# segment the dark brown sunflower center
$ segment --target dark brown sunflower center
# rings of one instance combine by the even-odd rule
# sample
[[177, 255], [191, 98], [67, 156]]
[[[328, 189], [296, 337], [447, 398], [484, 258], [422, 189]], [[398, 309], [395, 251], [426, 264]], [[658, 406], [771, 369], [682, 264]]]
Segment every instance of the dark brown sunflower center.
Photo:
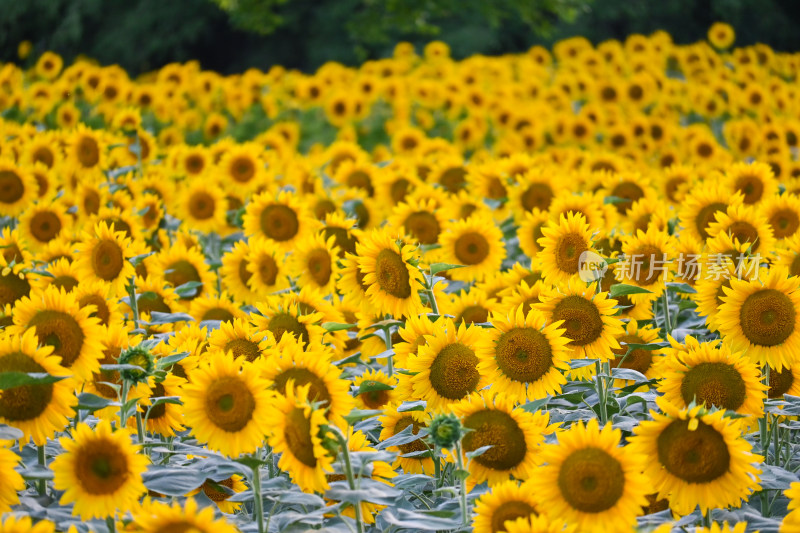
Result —
[[310, 252], [306, 259], [306, 265], [309, 273], [314, 280], [320, 287], [324, 287], [329, 283], [332, 273], [332, 258], [327, 249], [315, 249]]
[[492, 446], [485, 453], [473, 459], [484, 467], [496, 470], [510, 470], [522, 463], [527, 453], [527, 446], [524, 432], [513, 417], [508, 413], [494, 409], [486, 409], [472, 414], [466, 417], [463, 422], [465, 427], [471, 430], [463, 437], [463, 447], [466, 452], [474, 451], [484, 446]]
[[153, 311], [165, 313], [173, 312], [164, 300], [162, 295], [148, 291], [137, 295], [137, 308], [140, 313], [152, 313]]
[[645, 341], [636, 335], [624, 335], [617, 339], [620, 343], [621, 347], [612, 349], [612, 352], [616, 355], [612, 365], [616, 367], [632, 369], [644, 374], [648, 371], [652, 362], [652, 352], [641, 348], [634, 349], [627, 353], [629, 348], [625, 343], [630, 344], [645, 344]]
[[[117, 390], [105, 383], [121, 384], [121, 378], [118, 371], [109, 371], [101, 370], [93, 375], [93, 381], [96, 392], [107, 399], [118, 400]], [[100, 362], [102, 364], [116, 364], [122, 349], [118, 347], [112, 347], [103, 351], [103, 357]]]
[[553, 321], [564, 320], [563, 326], [566, 330], [566, 336], [571, 339], [570, 345], [577, 346], [585, 346], [600, 338], [603, 328], [603, 321], [599, 311], [593, 302], [576, 295], [566, 297], [557, 304], [553, 312]]
[[274, 379], [276, 388], [281, 394], [285, 394], [287, 382], [294, 379], [295, 387], [309, 385], [308, 400], [315, 402], [320, 402], [327, 405], [331, 400], [331, 395], [324, 381], [320, 377], [310, 370], [303, 368], [290, 368], [277, 375]]
[[696, 400], [698, 404], [703, 404], [708, 407], [716, 407], [734, 411], [742, 405], [746, 398], [746, 389], [744, 380], [738, 371], [731, 365], [719, 362], [705, 362], [692, 367], [685, 375], [681, 383], [681, 394], [686, 404]]
[[728, 472], [730, 464], [730, 452], [723, 436], [711, 426], [699, 421], [698, 427], [692, 432], [689, 428], [689, 421], [679, 419], [671, 422], [662, 432], [657, 439], [658, 458], [660, 463], [673, 475], [689, 483], [707, 483], [712, 482]]
[[430, 380], [433, 387], [439, 395], [450, 400], [460, 399], [474, 391], [480, 377], [477, 367], [479, 361], [473, 350], [465, 345], [457, 342], [445, 346], [437, 355], [430, 368]]
[[769, 377], [769, 385], [768, 398], [782, 398], [792, 387], [794, 383], [794, 378], [792, 370], [785, 367], [779, 372], [772, 368], [770, 368]]
[[572, 452], [564, 461], [559, 471], [558, 484], [562, 495], [572, 508], [584, 513], [599, 513], [614, 507], [622, 496], [625, 488], [625, 478], [623, 470], [618, 460], [599, 448], [589, 447]]
[[216, 209], [216, 201], [210, 194], [202, 191], [197, 191], [192, 194], [189, 200], [189, 212], [192, 217], [197, 220], [206, 220], [213, 217]]
[[642, 245], [635, 250], [631, 255], [631, 260], [638, 263], [639, 269], [634, 269], [631, 278], [636, 283], [640, 285], [647, 286], [651, 285], [657, 282], [662, 272], [667, 260], [667, 254], [657, 247], [652, 245]]
[[700, 236], [705, 240], [709, 238], [708, 228], [711, 223], [715, 222], [717, 213], [726, 211], [727, 205], [721, 202], [713, 202], [701, 208], [698, 212], [695, 218], [695, 226]]
[[82, 166], [86, 168], [92, 168], [98, 165], [100, 157], [100, 149], [97, 142], [93, 138], [86, 136], [82, 136], [78, 142], [76, 151], [77, 157]]
[[47, 243], [58, 235], [63, 227], [60, 219], [55, 213], [48, 211], [43, 211], [35, 214], [30, 221], [29, 229], [34, 238], [43, 243]]
[[272, 204], [265, 207], [260, 216], [260, 226], [263, 233], [268, 237], [276, 241], [282, 242], [290, 240], [296, 236], [299, 230], [299, 219], [297, 214], [291, 207], [280, 204]]
[[439, 179], [439, 183], [450, 193], [457, 193], [466, 183], [465, 177], [466, 175], [466, 171], [462, 166], [450, 168], [444, 171]]
[[130, 475], [128, 461], [124, 451], [119, 448], [115, 443], [103, 440], [87, 442], [76, 451], [75, 472], [79, 483], [84, 491], [94, 495], [111, 495], [129, 480]]
[[383, 249], [378, 254], [376, 260], [376, 275], [378, 284], [382, 290], [399, 299], [405, 299], [411, 297], [411, 290], [410, 277], [407, 266], [401, 255], [394, 251], [389, 249]]
[[415, 238], [421, 244], [434, 244], [438, 241], [440, 230], [440, 225], [436, 217], [431, 212], [421, 211], [410, 214], [404, 221], [404, 227], [407, 234]]
[[795, 330], [796, 311], [790, 297], [775, 289], [762, 289], [750, 295], [743, 303], [740, 310], [740, 323], [743, 335], [753, 344], [770, 347], [782, 344]]
[[489, 257], [490, 251], [490, 247], [486, 238], [478, 232], [467, 232], [460, 236], [454, 243], [454, 250], [456, 257], [461, 264], [468, 265], [477, 265], [482, 263]]
[[248, 263], [247, 259], [242, 259], [239, 263], [237, 271], [240, 280], [246, 287], [253, 274], [247, 269]]
[[356, 254], [355, 244], [359, 241], [344, 228], [331, 226], [327, 226], [322, 231], [326, 242], [331, 236], [335, 236], [335, 243], [339, 250], [339, 257], [343, 258], [347, 253]]
[[740, 220], [734, 222], [727, 228], [726, 232], [734, 239], [738, 240], [740, 244], [751, 243], [751, 251], [756, 251], [760, 244], [758, 229], [748, 222]]
[[735, 189], [744, 195], [744, 204], [753, 204], [757, 202], [762, 198], [764, 190], [764, 182], [757, 176], [749, 176], [745, 175], [738, 178], [735, 183]]
[[85, 336], [80, 324], [69, 314], [64, 312], [51, 310], [43, 310], [36, 313], [29, 323], [28, 327], [34, 327], [40, 344], [53, 346], [55, 354], [62, 358], [62, 366], [68, 368], [72, 366], [81, 354]]
[[557, 268], [561, 271], [571, 275], [575, 274], [579, 271], [581, 254], [589, 249], [588, 243], [582, 234], [570, 232], [560, 236], [556, 244], [555, 253], [555, 261]]
[[[148, 414], [148, 420], [156, 420], [165, 416], [167, 405], [165, 402], [149, 409]], [[159, 398], [167, 396], [166, 391], [162, 383], [155, 383], [151, 390], [150, 398]]]
[[231, 493], [233, 488], [234, 482], [232, 478], [228, 478], [220, 481], [214, 481], [210, 479], [207, 479], [202, 486], [203, 491], [208, 498], [215, 502], [219, 502], [224, 501], [231, 497]]
[[800, 227], [800, 218], [797, 212], [791, 209], [779, 209], [774, 212], [769, 219], [769, 224], [773, 230], [775, 238], [782, 239], [794, 235]]
[[491, 177], [489, 180], [487, 188], [487, 197], [491, 199], [499, 200], [508, 196], [507, 190], [500, 179], [496, 177]]
[[299, 321], [297, 317], [285, 312], [281, 312], [274, 315], [269, 321], [268, 328], [274, 335], [276, 342], [280, 340], [284, 333], [288, 332], [293, 334], [295, 338], [304, 343], [309, 342], [309, 334], [305, 325]]
[[205, 161], [202, 156], [193, 154], [185, 159], [185, 168], [188, 174], [199, 174], [205, 167]]
[[500, 369], [506, 377], [514, 381], [525, 382], [534, 382], [542, 378], [552, 367], [552, 351], [549, 341], [542, 332], [534, 328], [523, 327], [521, 328], [514, 328], [504, 333], [498, 338], [495, 349], [495, 359]]
[[461, 312], [455, 319], [456, 323], [464, 322], [468, 324], [479, 323], [485, 323], [488, 319], [489, 310], [481, 305], [471, 305], [464, 308]]
[[[27, 385], [4, 390], [0, 398], [0, 417], [12, 423], [16, 421], [27, 421], [35, 419], [44, 412], [51, 402], [53, 394], [53, 384], [38, 384], [36, 385]], [[36, 373], [46, 373], [45, 369], [30, 357], [20, 352], [13, 352], [0, 357], [0, 373], [11, 372]]]
[[399, 178], [392, 182], [390, 189], [390, 195], [394, 204], [402, 203], [405, 199], [411, 184], [407, 179], [403, 178]]
[[628, 181], [617, 184], [611, 191], [611, 195], [626, 200], [615, 204], [617, 211], [621, 214], [626, 213], [631, 207], [634, 202], [644, 197], [644, 191], [639, 185], [633, 182]]
[[350, 173], [347, 177], [347, 186], [366, 190], [369, 197], [373, 196], [374, 192], [370, 176], [365, 172], [360, 169]]
[[389, 391], [385, 390], [376, 390], [374, 391], [370, 391], [360, 394], [359, 397], [366, 406], [371, 409], [377, 409], [386, 405], [390, 399]]
[[10, 271], [7, 275], [0, 275], [0, 308], [4, 307], [8, 304], [12, 304], [24, 296], [26, 296], [30, 293], [31, 287], [26, 277], [22, 278]]
[[257, 259], [258, 274], [261, 281], [267, 286], [271, 286], [276, 284], [279, 272], [279, 267], [274, 257], [270, 255], [263, 255]]
[[314, 452], [314, 445], [311, 433], [311, 421], [305, 414], [303, 408], [295, 407], [286, 417], [285, 425], [283, 433], [288, 449], [293, 456], [304, 465], [312, 468], [316, 467], [317, 461]]
[[214, 307], [204, 312], [201, 317], [201, 321], [210, 320], [218, 320], [222, 322], [227, 322], [231, 321], [235, 318], [233, 314], [228, 309], [220, 307]]
[[247, 361], [252, 362], [262, 354], [257, 343], [248, 339], [242, 338], [236, 338], [228, 341], [224, 346], [223, 351], [228, 352], [232, 352], [234, 358], [244, 357]]
[[92, 250], [92, 266], [96, 276], [106, 281], [110, 281], [114, 280], [118, 277], [124, 266], [124, 258], [123, 253], [119, 245], [116, 241], [106, 239], [99, 242]]
[[658, 499], [658, 493], [646, 494], [645, 496], [648, 502], [648, 505], [642, 507], [642, 514], [645, 515], [651, 514], [669, 509], [669, 500], [665, 498]]
[[206, 392], [205, 409], [206, 415], [211, 422], [220, 429], [227, 432], [235, 433], [246, 427], [251, 420], [255, 407], [255, 399], [247, 386], [238, 377], [220, 377], [209, 385]]
[[13, 204], [22, 198], [25, 192], [25, 186], [23, 180], [16, 172], [9, 170], [2, 170], [0, 173], [0, 203]]
[[247, 183], [255, 176], [256, 170], [254, 162], [248, 157], [238, 157], [231, 160], [230, 171], [231, 175], [236, 182], [243, 183]]
[[536, 209], [543, 211], [547, 211], [555, 195], [549, 184], [545, 183], [531, 183], [521, 196], [520, 201], [525, 211], [532, 211]]
[[505, 532], [505, 522], [510, 520], [512, 521], [524, 517], [528, 517], [531, 515], [538, 515], [534, 507], [527, 502], [518, 500], [512, 500], [504, 502], [494, 509], [491, 515], [491, 521], [492, 533]]
[[[412, 426], [412, 434], [417, 435], [420, 429], [427, 427], [426, 424], [415, 421], [411, 416], [404, 416], [398, 420], [394, 427], [393, 433], [396, 435], [404, 430], [407, 426]], [[402, 454], [406, 454], [414, 452], [419, 452], [427, 450], [429, 449], [421, 439], [408, 443], [397, 445]]]
[[[198, 282], [202, 281], [199, 273], [196, 267], [188, 260], [179, 260], [169, 265], [165, 272], [164, 279], [174, 287], [178, 287], [191, 281]], [[194, 295], [181, 298], [183, 299], [192, 299], [201, 293], [198, 290]]]
[[79, 299], [79, 304], [81, 308], [91, 305], [95, 305], [95, 310], [89, 315], [92, 317], [96, 317], [100, 320], [102, 325], [108, 325], [110, 318], [110, 311], [106, 300], [98, 294], [86, 294]]

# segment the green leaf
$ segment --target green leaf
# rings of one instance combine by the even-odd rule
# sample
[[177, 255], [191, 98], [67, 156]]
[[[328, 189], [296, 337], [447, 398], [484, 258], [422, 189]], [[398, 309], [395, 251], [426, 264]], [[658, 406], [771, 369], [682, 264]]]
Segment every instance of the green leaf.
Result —
[[604, 204], [620, 204], [628, 202], [632, 201], [631, 200], [627, 198], [617, 197], [619, 196], [609, 195], [611, 196], [606, 196], [604, 199]]
[[523, 409], [529, 412], [536, 412], [542, 410], [548, 403], [550, 399], [549, 397], [545, 397], [523, 404], [522, 407]]
[[686, 294], [696, 294], [698, 291], [691, 286], [685, 283], [667, 283], [667, 290], [674, 292]]
[[78, 404], [76, 409], [85, 410], [92, 412], [102, 409], [109, 406], [117, 404], [118, 403], [91, 393], [81, 393], [78, 397]]
[[648, 343], [644, 344], [634, 343], [621, 343], [622, 346], [627, 346], [630, 351], [640, 349], [650, 351], [657, 350], [669, 346], [669, 343], [663, 342], [657, 343]]
[[320, 325], [327, 331], [332, 332], [346, 330], [353, 328], [357, 326], [356, 324], [352, 324], [331, 322], [325, 322]]
[[203, 287], [203, 283], [198, 281], [189, 281], [175, 288], [175, 292], [182, 298], [191, 297], [196, 295], [199, 288]]
[[615, 298], [621, 296], [636, 294], [648, 294], [652, 291], [636, 286], [623, 284], [618, 283], [611, 286], [609, 293], [611, 298]]
[[481, 456], [494, 446], [492, 445], [487, 445], [478, 448], [472, 451], [466, 452], [465, 455], [468, 459], [472, 459], [472, 458]]
[[470, 474], [468, 470], [460, 469], [456, 469], [453, 473], [456, 478], [460, 480], [466, 480], [469, 476]]
[[389, 390], [393, 390], [393, 386], [381, 382], [372, 380], [368, 380], [361, 383], [356, 394], [359, 395], [370, 392], [382, 391]]
[[344, 418], [350, 425], [354, 425], [355, 423], [365, 419], [380, 415], [384, 412], [380, 409], [374, 410], [367, 410], [353, 409], [349, 414], [344, 416]]
[[172, 355], [160, 358], [157, 361], [157, 368], [162, 369], [168, 368], [186, 358], [190, 353], [188, 352], [181, 352]]
[[0, 390], [7, 390], [23, 386], [52, 384], [66, 378], [66, 376], [52, 376], [46, 373], [26, 373], [13, 371], [11, 372], [4, 372], [0, 373]]
[[424, 411], [426, 406], [426, 400], [417, 400], [419, 401], [408, 402], [404, 402], [399, 406], [397, 407], [397, 411], [399, 412], [420, 411]]
[[462, 268], [466, 265], [461, 265], [442, 263], [434, 263], [430, 265], [430, 274], [435, 275], [441, 272], [453, 269]]

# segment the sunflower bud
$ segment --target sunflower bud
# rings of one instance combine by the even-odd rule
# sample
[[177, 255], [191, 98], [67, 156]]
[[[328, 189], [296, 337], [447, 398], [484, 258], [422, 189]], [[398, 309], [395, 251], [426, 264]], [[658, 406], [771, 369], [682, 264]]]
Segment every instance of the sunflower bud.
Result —
[[437, 416], [430, 425], [430, 436], [433, 441], [439, 448], [446, 449], [452, 448], [461, 438], [463, 433], [461, 423], [455, 415], [449, 414]]
[[118, 359], [118, 364], [134, 365], [141, 368], [141, 370], [135, 369], [126, 369], [120, 371], [120, 376], [125, 380], [136, 383], [145, 381], [155, 371], [155, 360], [153, 354], [148, 350], [141, 346], [135, 346], [122, 351]]

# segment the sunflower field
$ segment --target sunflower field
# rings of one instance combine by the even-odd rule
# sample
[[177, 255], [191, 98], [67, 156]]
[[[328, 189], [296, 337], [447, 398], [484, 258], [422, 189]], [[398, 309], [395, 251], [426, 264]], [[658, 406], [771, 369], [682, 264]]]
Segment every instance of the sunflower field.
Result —
[[49, 51], [24, 66], [0, 65], [0, 532], [196, 533], [473, 531], [477, 533], [710, 532], [800, 533], [800, 53], [779, 53], [764, 45], [734, 48], [734, 28], [717, 22], [702, 42], [677, 46], [666, 31], [598, 44], [577, 37], [515, 55], [452, 59], [446, 43], [398, 44], [392, 57], [352, 68], [330, 62], [311, 75], [276, 67], [225, 77], [189, 61], [131, 79], [124, 69], [80, 59], [70, 65]]

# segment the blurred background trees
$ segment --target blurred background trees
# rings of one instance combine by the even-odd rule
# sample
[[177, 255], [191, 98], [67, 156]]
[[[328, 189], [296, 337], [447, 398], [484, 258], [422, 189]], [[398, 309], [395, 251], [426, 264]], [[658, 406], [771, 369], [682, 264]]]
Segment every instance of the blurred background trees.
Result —
[[678, 44], [702, 40], [711, 23], [720, 19], [735, 26], [738, 45], [762, 42], [778, 50], [800, 51], [800, 2], [791, 0], [496, 0], [489, 2], [482, 0], [123, 0], [0, 0], [0, 61], [17, 61], [17, 44], [25, 39], [33, 42], [35, 55], [49, 49], [56, 51], [68, 61], [81, 54], [97, 59], [102, 64], [118, 63], [133, 74], [149, 71], [173, 61], [199, 60], [203, 67], [230, 74], [252, 67], [267, 69], [274, 63], [309, 71], [330, 60], [351, 64], [389, 55], [396, 41], [406, 40], [419, 45], [438, 38], [450, 44], [454, 57], [523, 51], [535, 44], [551, 45], [553, 41], [580, 34], [597, 43], [610, 38], [623, 39], [629, 34], [668, 30]]

